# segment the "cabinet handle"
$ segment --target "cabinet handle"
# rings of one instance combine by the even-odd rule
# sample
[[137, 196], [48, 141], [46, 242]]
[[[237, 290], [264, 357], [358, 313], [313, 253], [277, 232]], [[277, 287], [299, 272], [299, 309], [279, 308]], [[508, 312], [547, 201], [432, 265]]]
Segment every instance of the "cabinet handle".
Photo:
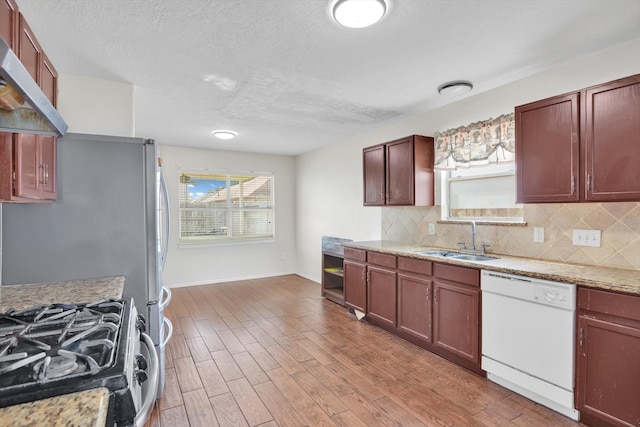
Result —
[[583, 328], [580, 328], [579, 331], [579, 346], [582, 347], [583, 345], [584, 333]]
[[41, 177], [40, 178], [40, 183], [41, 185], [45, 185], [45, 168], [44, 164], [41, 164], [39, 168], [40, 168]]
[[434, 302], [436, 302], [437, 304], [438, 300], [438, 291], [437, 288], [434, 292]]
[[591, 190], [591, 175], [589, 174], [587, 174], [587, 177], [586, 190], [589, 191]]
[[44, 165], [45, 177], [45, 184], [48, 185], [49, 183], [49, 166], [46, 162]]
[[575, 177], [576, 176], [572, 175], [571, 180], [571, 194], [572, 196], [575, 192]]

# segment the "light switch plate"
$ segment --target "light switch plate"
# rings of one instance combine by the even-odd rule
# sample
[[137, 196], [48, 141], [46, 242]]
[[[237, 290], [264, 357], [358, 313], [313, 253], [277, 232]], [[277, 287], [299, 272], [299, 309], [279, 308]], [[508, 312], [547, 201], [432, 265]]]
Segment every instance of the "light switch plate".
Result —
[[573, 245], [581, 246], [600, 247], [601, 245], [601, 230], [573, 229]]
[[534, 242], [539, 243], [543, 243], [544, 241], [544, 228], [542, 227], [534, 227], [534, 236], [533, 238]]
[[428, 234], [430, 235], [434, 235], [435, 233], [435, 224], [433, 223], [429, 223], [428, 226]]

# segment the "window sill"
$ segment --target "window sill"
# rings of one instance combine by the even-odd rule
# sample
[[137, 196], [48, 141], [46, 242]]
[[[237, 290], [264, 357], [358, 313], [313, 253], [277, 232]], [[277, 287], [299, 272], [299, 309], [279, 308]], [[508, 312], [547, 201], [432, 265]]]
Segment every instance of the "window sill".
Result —
[[183, 249], [193, 249], [213, 247], [219, 247], [236, 246], [249, 245], [262, 244], [275, 243], [277, 238], [269, 238], [267, 239], [262, 239], [232, 240], [216, 242], [209, 241], [209, 242], [178, 242], [178, 248]]
[[[494, 219], [475, 219], [476, 225], [481, 225], [504, 226], [512, 226], [525, 227], [528, 225], [526, 221], [508, 220], [503, 221]], [[449, 219], [447, 220], [438, 220], [437, 223], [446, 224], [467, 224], [471, 223], [472, 219]]]

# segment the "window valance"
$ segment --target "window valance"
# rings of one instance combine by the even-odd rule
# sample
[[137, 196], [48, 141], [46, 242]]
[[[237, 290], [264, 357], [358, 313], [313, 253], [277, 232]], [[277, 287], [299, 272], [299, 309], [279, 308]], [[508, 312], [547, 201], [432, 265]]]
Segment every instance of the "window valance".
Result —
[[515, 158], [515, 130], [514, 113], [509, 113], [496, 118], [482, 121], [436, 133], [434, 137], [435, 143], [435, 169], [453, 169], [464, 167], [482, 166], [492, 163], [500, 163], [513, 162]]

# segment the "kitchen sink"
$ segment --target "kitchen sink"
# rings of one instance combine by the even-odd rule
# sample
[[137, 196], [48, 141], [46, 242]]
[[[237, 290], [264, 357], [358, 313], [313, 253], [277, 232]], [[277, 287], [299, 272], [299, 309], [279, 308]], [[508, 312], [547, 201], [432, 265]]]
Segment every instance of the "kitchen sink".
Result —
[[497, 257], [481, 255], [469, 254], [457, 254], [453, 255], [450, 255], [447, 257], [461, 260], [478, 261], [488, 261], [492, 260], [497, 259]]
[[454, 255], [457, 253], [444, 250], [425, 250], [423, 251], [419, 251], [415, 253], [426, 255], [447, 257], [446, 256]]
[[444, 250], [425, 250], [421, 251], [415, 252], [418, 254], [433, 256], [444, 257], [454, 259], [472, 261], [489, 261], [499, 258], [497, 257], [484, 255], [474, 254], [470, 254], [455, 252]]

